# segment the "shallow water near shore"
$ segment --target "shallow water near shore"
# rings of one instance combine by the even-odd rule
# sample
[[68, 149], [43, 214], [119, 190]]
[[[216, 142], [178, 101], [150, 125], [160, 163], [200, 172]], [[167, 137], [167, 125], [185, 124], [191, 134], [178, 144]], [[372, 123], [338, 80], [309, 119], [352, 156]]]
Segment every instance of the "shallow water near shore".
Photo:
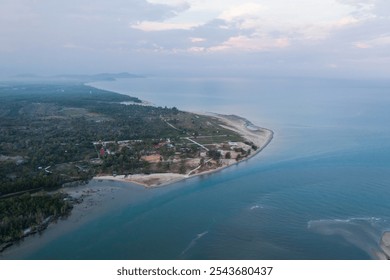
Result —
[[103, 207], [74, 225], [72, 218], [51, 227], [40, 237], [32, 237], [2, 256], [2, 258], [37, 259], [365, 259], [374, 258], [382, 232], [390, 229], [390, 115], [388, 111], [390, 104], [390, 83], [376, 82], [297, 79], [192, 79], [146, 78], [94, 83], [94, 86], [132, 95], [160, 106], [177, 107], [184, 110], [240, 115], [259, 126], [271, 129], [275, 132], [273, 140], [268, 147], [254, 158], [216, 173], [197, 177], [162, 188], [148, 189], [116, 182], [92, 181], [88, 187], [107, 185], [116, 188], [112, 195], [107, 196]]

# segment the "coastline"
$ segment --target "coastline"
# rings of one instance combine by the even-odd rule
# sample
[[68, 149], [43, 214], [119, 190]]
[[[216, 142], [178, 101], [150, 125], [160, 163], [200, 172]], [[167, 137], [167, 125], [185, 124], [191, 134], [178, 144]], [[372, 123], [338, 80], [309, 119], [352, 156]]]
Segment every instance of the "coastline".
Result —
[[248, 120], [242, 117], [234, 115], [225, 115], [213, 113], [197, 113], [195, 114], [203, 115], [215, 118], [222, 123], [221, 127], [234, 131], [243, 137], [246, 141], [253, 142], [258, 148], [254, 152], [238, 161], [233, 159], [225, 161], [223, 165], [217, 168], [193, 174], [192, 171], [188, 174], [168, 173], [157, 173], [147, 174], [123, 175], [109, 176], [111, 175], [96, 176], [92, 179], [99, 180], [116, 181], [140, 185], [146, 188], [150, 188], [161, 187], [194, 177], [218, 172], [233, 165], [235, 165], [248, 160], [263, 151], [273, 139], [274, 132], [272, 130], [257, 126], [253, 124]]
[[[221, 126], [237, 133], [243, 137], [246, 140], [255, 144], [257, 148], [254, 152], [238, 161], [234, 160], [230, 160], [227, 164], [217, 168], [198, 173], [192, 175], [191, 172], [187, 175], [175, 173], [154, 173], [150, 174], [120, 175], [112, 176], [110, 175], [96, 176], [92, 178], [98, 180], [116, 181], [136, 184], [146, 188], [161, 187], [181, 181], [186, 179], [217, 172], [233, 165], [235, 165], [248, 160], [264, 150], [273, 139], [274, 131], [261, 127], [255, 125], [245, 118], [235, 115], [227, 115], [209, 112], [188, 112], [195, 114], [202, 115], [215, 118], [221, 122]], [[86, 83], [87, 86], [110, 91], [125, 95], [129, 95], [128, 93], [105, 88], [101, 88], [94, 83]], [[142, 103], [136, 105], [145, 106], [155, 106], [151, 102], [141, 99]]]
[[[253, 125], [249, 120], [235, 115], [225, 115], [213, 113], [201, 113], [197, 112], [193, 114], [208, 116], [216, 119], [221, 127], [228, 129], [237, 133], [246, 141], [251, 142], [258, 147], [250, 150], [253, 152], [237, 161], [234, 159], [223, 159], [222, 163], [219, 167], [198, 172], [201, 166], [192, 170], [188, 174], [168, 173], [138, 174], [133, 175], [99, 176], [95, 176], [92, 180], [96, 182], [90, 186], [83, 184], [77, 184], [73, 186], [63, 186], [57, 191], [66, 194], [73, 200], [73, 208], [70, 215], [66, 219], [60, 218], [57, 225], [48, 221], [43, 232], [47, 237], [46, 240], [52, 240], [56, 236], [72, 230], [97, 217], [112, 207], [113, 203], [118, 206], [133, 202], [128, 193], [136, 191], [137, 187], [141, 189], [148, 189], [161, 187], [173, 184], [187, 179], [218, 172], [233, 165], [236, 165], [253, 157], [258, 154], [272, 141], [274, 132], [271, 130]], [[45, 241], [33, 242], [41, 235], [31, 234], [21, 238], [22, 243], [17, 242], [13, 242], [0, 250], [0, 259], [18, 259], [18, 255], [23, 251], [24, 246], [33, 247], [38, 246]], [[116, 187], [108, 182], [123, 183], [123, 187]], [[142, 101], [141, 106], [153, 106], [148, 102]]]

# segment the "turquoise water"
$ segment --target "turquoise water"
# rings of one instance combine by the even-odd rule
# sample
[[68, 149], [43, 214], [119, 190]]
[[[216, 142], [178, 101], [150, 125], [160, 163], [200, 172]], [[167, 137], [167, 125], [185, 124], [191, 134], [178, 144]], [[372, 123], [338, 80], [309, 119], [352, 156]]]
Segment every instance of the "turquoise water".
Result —
[[[198, 177], [163, 188], [150, 190], [135, 188], [127, 192], [130, 202], [111, 207], [100, 216], [46, 241], [44, 237], [40, 239], [41, 245], [23, 250], [15, 257], [30, 259], [366, 259], [373, 258], [382, 232], [390, 229], [390, 113], [390, 82], [377, 82], [300, 79], [193, 79], [147, 78], [94, 83], [96, 86], [136, 96], [160, 106], [176, 107], [187, 110], [242, 115], [255, 124], [275, 130], [274, 140], [264, 151], [253, 159], [211, 175]], [[109, 184], [121, 188], [130, 188], [122, 184], [92, 181], [90, 185]]]

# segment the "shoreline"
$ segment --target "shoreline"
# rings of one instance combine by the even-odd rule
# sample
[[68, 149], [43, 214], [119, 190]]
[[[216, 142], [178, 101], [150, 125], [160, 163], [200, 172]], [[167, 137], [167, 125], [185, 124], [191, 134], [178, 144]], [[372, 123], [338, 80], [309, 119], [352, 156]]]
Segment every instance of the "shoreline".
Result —
[[[160, 173], [127, 175], [129, 176], [121, 175], [112, 176], [110, 175], [94, 176], [93, 179], [99, 180], [116, 181], [136, 184], [148, 188], [161, 187], [199, 176], [218, 172], [226, 168], [248, 160], [258, 154], [266, 148], [272, 140], [275, 132], [269, 129], [257, 126], [252, 123], [247, 119], [236, 115], [227, 115], [209, 112], [188, 112], [190, 113], [217, 118], [221, 123], [225, 124], [220, 126], [226, 128], [235, 132], [242, 136], [244, 139], [254, 143], [258, 148], [254, 152], [238, 161], [233, 160], [226, 165], [192, 175], [186, 175], [175, 173]], [[101, 88], [93, 83], [86, 83], [85, 85], [99, 89], [107, 90], [121, 94], [130, 96], [128, 92], [117, 91], [110, 89]], [[155, 106], [151, 102], [141, 99], [142, 103], [135, 105], [146, 106]]]
[[[90, 181], [94, 180], [98, 182], [103, 182], [102, 186], [90, 186], [83, 184], [77, 184], [73, 186], [63, 186], [57, 191], [66, 194], [77, 202], [73, 204], [73, 208], [69, 216], [65, 219], [61, 218], [57, 222], [62, 225], [54, 225], [50, 222], [47, 223], [45, 228], [42, 232], [48, 236], [48, 240], [52, 240], [57, 234], [61, 235], [56, 229], [62, 228], [62, 232], [67, 232], [98, 216], [113, 203], [117, 204], [128, 203], [128, 198], [125, 194], [132, 189], [131, 185], [145, 189], [159, 188], [199, 176], [207, 175], [224, 170], [224, 169], [248, 160], [257, 155], [267, 147], [273, 138], [274, 131], [254, 125], [248, 120], [242, 117], [234, 115], [225, 115], [213, 113], [209, 113], [189, 112], [194, 114], [207, 116], [217, 119], [222, 127], [238, 133], [244, 140], [252, 143], [257, 146], [257, 150], [251, 149], [252, 153], [242, 158], [238, 162], [234, 159], [224, 159], [222, 166], [197, 173], [191, 174], [201, 167], [191, 170], [188, 174], [168, 173], [140, 174], [131, 175], [101, 176], [95, 176]], [[38, 246], [41, 241], [35, 244], [34, 240], [39, 239], [39, 234], [32, 234], [19, 239], [23, 242], [13, 242], [0, 250], [0, 259], [14, 259], [14, 254], [18, 255], [24, 246]], [[125, 184], [123, 189], [105, 183], [112, 181]], [[143, 100], [138, 106], [149, 106], [152, 104]]]
[[215, 118], [222, 123], [220, 126], [236, 132], [246, 140], [253, 143], [258, 147], [254, 152], [238, 161], [232, 159], [227, 163], [222, 166], [216, 168], [191, 175], [187, 174], [187, 175], [175, 173], [154, 173], [150, 174], [120, 175], [113, 176], [109, 175], [96, 176], [92, 178], [96, 180], [115, 181], [137, 184], [146, 188], [153, 188], [165, 186], [198, 176], [215, 173], [232, 166], [248, 160], [257, 155], [267, 147], [273, 139], [274, 133], [272, 130], [254, 125], [248, 120], [242, 117], [234, 115], [225, 115], [213, 113], [194, 113], [196, 114], [203, 115]]

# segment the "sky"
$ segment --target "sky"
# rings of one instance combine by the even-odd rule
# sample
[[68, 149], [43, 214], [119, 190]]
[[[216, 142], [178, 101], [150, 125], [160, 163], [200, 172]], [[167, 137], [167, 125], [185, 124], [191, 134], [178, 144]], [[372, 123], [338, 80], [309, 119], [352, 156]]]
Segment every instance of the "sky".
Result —
[[227, 76], [241, 76], [245, 75], [337, 77], [350, 78], [390, 78], [390, 0], [254, 0], [250, 1], [234, 0], [73, 0], [62, 1], [42, 0], [0, 0], [0, 76], [27, 73], [46, 75], [69, 74], [88, 74], [104, 72], [127, 72], [150, 75]]

